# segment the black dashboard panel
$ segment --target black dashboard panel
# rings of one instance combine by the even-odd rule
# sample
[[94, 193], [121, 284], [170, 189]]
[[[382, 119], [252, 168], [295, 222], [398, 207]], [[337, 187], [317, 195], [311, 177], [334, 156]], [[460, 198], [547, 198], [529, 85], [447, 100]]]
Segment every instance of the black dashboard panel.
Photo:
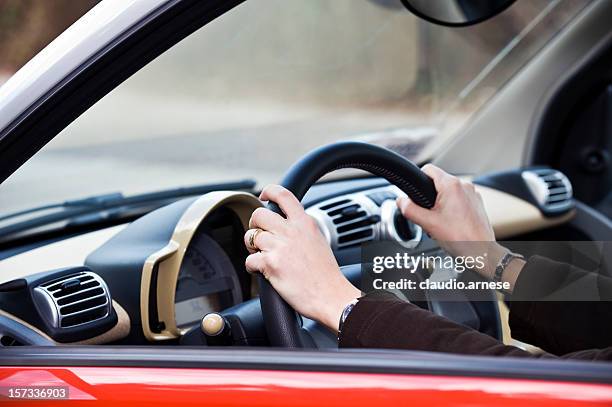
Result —
[[205, 313], [227, 308], [249, 298], [252, 292], [251, 279], [244, 269], [244, 261], [247, 255], [243, 242], [244, 226], [253, 210], [262, 204], [252, 195], [240, 192], [218, 191], [198, 197], [185, 199], [149, 213], [130, 224], [87, 257], [86, 264], [106, 279], [118, 302], [122, 304], [131, 317], [132, 328], [126, 342], [135, 343], [177, 339]]
[[330, 181], [318, 183], [311, 187], [302, 200], [302, 204], [307, 208], [324, 200], [351, 193], [390, 185], [389, 182], [382, 178], [376, 177], [366, 177], [362, 178]]
[[129, 343], [143, 343], [144, 339], [142, 332], [140, 295], [142, 266], [151, 253], [157, 252], [163, 248], [171, 237], [174, 227], [186, 209], [197, 198], [188, 198], [154, 211], [131, 223], [129, 227], [116, 235], [109, 241], [90, 254], [86, 259], [85, 264], [90, 268], [105, 278], [114, 297], [125, 309], [130, 316], [132, 327], [129, 336], [124, 340]]

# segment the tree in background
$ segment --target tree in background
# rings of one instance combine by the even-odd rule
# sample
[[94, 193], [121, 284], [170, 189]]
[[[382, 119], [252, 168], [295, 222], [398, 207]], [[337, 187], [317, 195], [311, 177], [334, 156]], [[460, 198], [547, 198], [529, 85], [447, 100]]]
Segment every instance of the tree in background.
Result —
[[0, 75], [10, 76], [75, 21], [93, 7], [100, 0], [0, 0]]

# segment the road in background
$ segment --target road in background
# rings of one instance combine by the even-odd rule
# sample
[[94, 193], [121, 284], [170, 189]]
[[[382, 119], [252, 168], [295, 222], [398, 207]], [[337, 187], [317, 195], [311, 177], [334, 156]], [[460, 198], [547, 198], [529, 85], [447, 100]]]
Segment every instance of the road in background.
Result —
[[[309, 108], [293, 108], [273, 106], [244, 106], [245, 112], [251, 121], [248, 125], [232, 119], [230, 114], [202, 105], [192, 104], [193, 114], [170, 103], [153, 104], [152, 106], [129, 107], [134, 126], [141, 125], [140, 129], [128, 127], [120, 132], [111, 119], [107, 122], [83, 121], [80, 127], [77, 122], [68, 130], [75, 139], [72, 143], [51, 143], [0, 186], [2, 213], [59, 200], [75, 198], [120, 190], [127, 194], [193, 184], [250, 178], [256, 179], [260, 186], [277, 181], [291, 164], [310, 149], [336, 140], [359, 139], [369, 132], [403, 126], [411, 120], [418, 121], [418, 117], [407, 116], [405, 112], [350, 111]], [[156, 137], [146, 136], [149, 129], [157, 128]], [[181, 124], [174, 130], [176, 116], [182, 116]], [[235, 117], [244, 117], [234, 109]], [[110, 106], [102, 104], [97, 109], [103, 109]], [[173, 109], [181, 110], [175, 116]]]

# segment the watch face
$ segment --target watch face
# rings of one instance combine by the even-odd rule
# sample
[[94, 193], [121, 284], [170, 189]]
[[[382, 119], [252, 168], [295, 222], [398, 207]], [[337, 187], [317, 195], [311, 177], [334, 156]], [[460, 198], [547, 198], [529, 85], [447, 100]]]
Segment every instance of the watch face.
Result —
[[346, 319], [356, 304], [358, 300], [353, 300], [355, 301], [350, 302], [344, 309], [341, 315], [338, 332], [340, 333], [342, 329], [344, 323]]

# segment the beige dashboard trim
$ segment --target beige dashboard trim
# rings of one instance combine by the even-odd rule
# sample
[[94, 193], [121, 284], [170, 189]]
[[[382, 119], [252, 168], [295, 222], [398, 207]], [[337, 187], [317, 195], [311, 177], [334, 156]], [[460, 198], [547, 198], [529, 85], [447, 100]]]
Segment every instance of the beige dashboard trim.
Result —
[[130, 331], [130, 318], [126, 311], [120, 304], [113, 300], [113, 307], [117, 315], [118, 320], [116, 325], [109, 330], [97, 336], [80, 341], [72, 342], [58, 342], [54, 340], [38, 328], [19, 318], [5, 311], [0, 310], [0, 315], [7, 317], [23, 325], [52, 342], [58, 345], [98, 345], [112, 342], [126, 337]]
[[127, 224], [115, 226], [87, 233], [45, 245], [7, 258], [0, 261], [0, 283], [2, 283], [20, 278], [24, 278], [32, 274], [45, 270], [51, 270], [85, 264], [85, 260], [87, 255], [99, 247], [125, 228]]
[[[151, 341], [167, 340], [179, 337], [183, 332], [177, 327], [175, 317], [175, 295], [177, 279], [186, 250], [197, 229], [210, 213], [216, 209], [222, 207], [229, 209], [237, 214], [246, 230], [252, 212], [263, 205], [254, 195], [242, 192], [216, 191], [201, 196], [189, 206], [178, 221], [171, 238], [165, 247], [149, 256], [143, 266], [140, 297], [141, 321], [143, 332], [146, 338]], [[155, 268], [157, 268], [157, 304], [158, 320], [164, 324], [164, 329], [158, 333], [152, 331], [149, 325], [149, 295], [152, 277]]]
[[120, 304], [113, 300], [113, 306], [118, 318], [118, 322], [112, 329], [92, 338], [72, 343], [72, 344], [89, 345], [95, 345], [99, 344], [110, 343], [128, 336], [130, 332], [131, 322], [128, 314]]
[[475, 185], [476, 189], [481, 195], [487, 215], [492, 226], [495, 232], [496, 239], [501, 240], [525, 233], [534, 231], [565, 223], [575, 215], [575, 211], [571, 211], [561, 216], [548, 218], [543, 215], [537, 207], [526, 201], [507, 193], [479, 185]]

